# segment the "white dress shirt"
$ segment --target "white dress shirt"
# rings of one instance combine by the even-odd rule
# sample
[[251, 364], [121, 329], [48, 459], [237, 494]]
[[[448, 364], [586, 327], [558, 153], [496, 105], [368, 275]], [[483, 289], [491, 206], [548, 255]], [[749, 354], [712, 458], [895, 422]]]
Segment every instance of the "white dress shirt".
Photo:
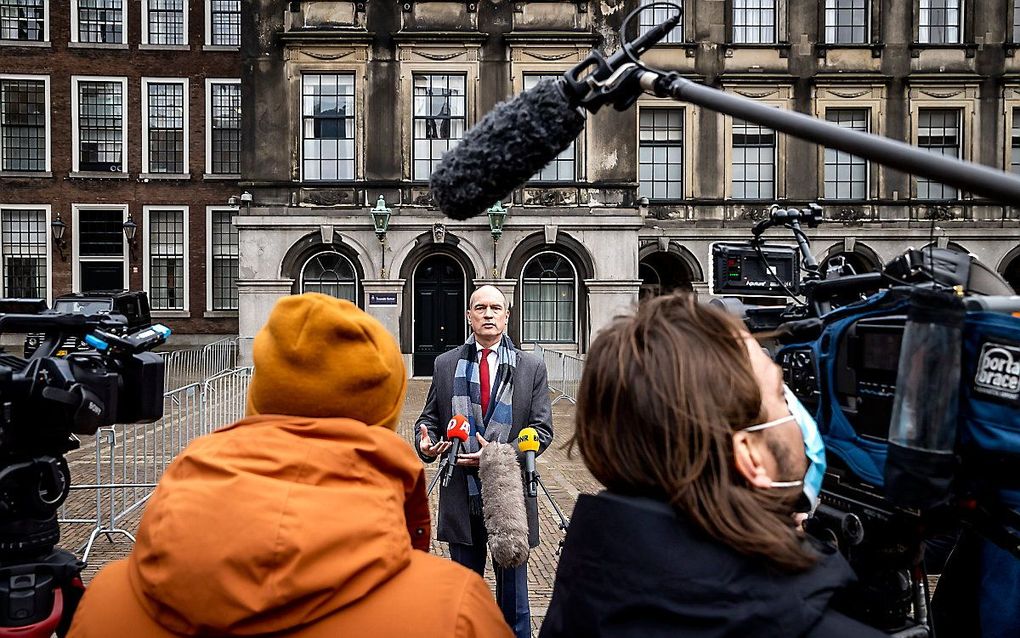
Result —
[[[492, 400], [492, 392], [495, 383], [497, 370], [498, 354], [499, 342], [494, 347], [490, 348], [487, 359], [489, 372], [489, 380], [490, 400]], [[476, 341], [476, 361], [480, 366], [482, 353], [482, 346]], [[481, 381], [480, 376], [478, 381]]]

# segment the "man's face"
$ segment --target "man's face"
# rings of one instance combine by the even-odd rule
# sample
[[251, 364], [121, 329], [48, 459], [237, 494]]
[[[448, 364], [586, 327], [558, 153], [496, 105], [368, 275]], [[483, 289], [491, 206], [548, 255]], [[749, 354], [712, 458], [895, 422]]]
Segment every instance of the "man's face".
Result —
[[[797, 423], [792, 419], [759, 433], [766, 438], [768, 454], [764, 462], [771, 476], [780, 481], [802, 479], [807, 471], [808, 461], [805, 454], [803, 436]], [[745, 335], [744, 340], [749, 355], [753, 370], [758, 382], [762, 399], [762, 413], [761, 422], [771, 422], [791, 415], [786, 403], [781, 369], [763, 350], [759, 343], [749, 335]]]
[[478, 341], [485, 345], [493, 344], [504, 333], [509, 315], [506, 305], [505, 298], [499, 290], [490, 286], [481, 287], [472, 295], [467, 313], [467, 317], [473, 333]]

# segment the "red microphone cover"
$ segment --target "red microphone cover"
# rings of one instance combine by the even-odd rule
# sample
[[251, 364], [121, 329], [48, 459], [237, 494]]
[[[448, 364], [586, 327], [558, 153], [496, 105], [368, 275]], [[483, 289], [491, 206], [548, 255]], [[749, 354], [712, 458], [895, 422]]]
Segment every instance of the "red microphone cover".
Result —
[[470, 431], [470, 425], [468, 420], [464, 415], [457, 414], [452, 417], [448, 424], [445, 437], [449, 440], [458, 439], [462, 441], [467, 441]]

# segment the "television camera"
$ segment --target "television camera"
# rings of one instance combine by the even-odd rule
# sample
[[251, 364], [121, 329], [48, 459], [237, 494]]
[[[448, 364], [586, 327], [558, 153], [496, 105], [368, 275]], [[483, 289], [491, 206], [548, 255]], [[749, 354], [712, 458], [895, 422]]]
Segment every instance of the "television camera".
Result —
[[[926, 575], [942, 570], [935, 547], [952, 548], [961, 534], [977, 543], [993, 543], [1001, 560], [982, 569], [982, 580], [1020, 576], [1020, 480], [1010, 470], [1020, 458], [1020, 301], [1005, 281], [970, 255], [929, 245], [921, 250], [909, 249], [876, 272], [856, 273], [838, 258], [822, 273], [802, 227], [815, 228], [822, 222], [822, 209], [814, 204], [802, 209], [773, 207], [768, 217], [754, 225], [750, 242], [713, 246], [714, 294], [789, 298], [782, 306], [748, 305], [734, 296], [710, 301], [741, 317], [751, 331], [764, 335], [763, 342], [783, 371], [785, 383], [815, 415], [826, 445], [828, 465], [820, 505], [805, 526], [812, 535], [838, 546], [861, 580], [839, 604], [847, 613], [897, 636], [930, 636], [933, 622]], [[798, 245], [765, 244], [764, 232], [774, 226], [789, 229]], [[940, 626], [937, 596], [934, 612], [936, 628]]]
[[[128, 318], [117, 314], [88, 315], [48, 311], [43, 300], [0, 300], [0, 333], [41, 333], [40, 345], [27, 359], [0, 351], [0, 636], [64, 636], [84, 588], [80, 574], [85, 565], [72, 554], [56, 547], [60, 534], [56, 512], [70, 493], [71, 475], [65, 454], [79, 447], [78, 435], [94, 435], [98, 428], [116, 423], [153, 422], [163, 414], [164, 361], [149, 350], [165, 342], [171, 331], [159, 324], [127, 332]], [[53, 354], [70, 338], [86, 342], [92, 349], [58, 357]]]

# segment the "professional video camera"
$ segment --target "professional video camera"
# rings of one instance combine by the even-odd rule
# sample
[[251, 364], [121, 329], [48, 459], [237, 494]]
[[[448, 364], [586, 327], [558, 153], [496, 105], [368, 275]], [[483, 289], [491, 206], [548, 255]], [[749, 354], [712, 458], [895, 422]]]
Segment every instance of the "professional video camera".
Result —
[[[714, 294], [791, 298], [785, 306], [748, 306], [732, 296], [711, 301], [742, 317], [751, 331], [763, 332], [788, 386], [815, 415], [826, 444], [828, 465], [820, 505], [806, 526], [811, 534], [836, 544], [853, 565], [861, 582], [842, 603], [848, 613], [898, 636], [928, 636], [931, 629], [926, 574], [939, 569], [930, 551], [925, 564], [924, 547], [938, 539], [953, 546], [961, 529], [974, 531], [1003, 550], [1001, 564], [984, 567], [980, 578], [994, 582], [997, 569], [1013, 577], [1020, 573], [1020, 474], [1013, 469], [1020, 455], [1020, 301], [1002, 279], [970, 255], [933, 246], [907, 251], [874, 273], [853, 273], [839, 263], [820, 274], [801, 224], [814, 228], [822, 221], [822, 208], [812, 205], [802, 210], [773, 208], [768, 218], [753, 226], [751, 242], [713, 246]], [[789, 229], [798, 246], [764, 245], [763, 233], [774, 225]]]
[[[0, 351], [0, 636], [51, 636], [54, 631], [63, 636], [84, 588], [79, 574], [85, 565], [69, 552], [55, 547], [59, 539], [57, 511], [68, 495], [72, 479], [64, 454], [79, 447], [78, 435], [94, 435], [99, 427], [118, 423], [151, 422], [163, 416], [164, 364], [160, 356], [147, 351], [166, 341], [171, 331], [160, 324], [121, 335], [128, 319], [116, 314], [85, 315], [48, 311], [43, 300], [0, 300], [0, 332], [43, 333], [41, 344], [28, 359]], [[94, 350], [58, 357], [53, 354], [69, 337], [86, 341]]]

